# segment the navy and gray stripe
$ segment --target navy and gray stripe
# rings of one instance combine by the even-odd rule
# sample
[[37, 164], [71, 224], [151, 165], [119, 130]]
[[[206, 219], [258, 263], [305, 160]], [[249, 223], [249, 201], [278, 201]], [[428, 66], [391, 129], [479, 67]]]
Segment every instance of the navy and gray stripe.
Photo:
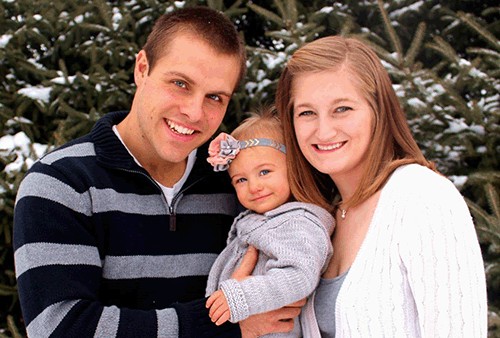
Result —
[[[186, 183], [186, 188], [176, 200], [174, 209], [177, 225], [177, 231], [169, 231], [169, 220], [172, 213], [159, 188], [144, 170], [137, 165], [117, 138], [111, 127], [125, 117], [126, 113], [112, 113], [99, 120], [91, 133], [50, 153], [35, 163], [21, 183], [15, 205], [14, 232], [15, 264], [22, 310], [30, 338], [79, 336], [84, 337], [184, 337], [188, 323], [204, 328], [196, 336], [230, 337], [239, 335], [239, 328], [225, 329], [222, 335], [205, 313], [203, 298], [208, 273], [212, 264], [225, 245], [228, 232], [234, 217], [238, 212], [235, 195], [225, 173], [216, 174], [202, 156], [207, 153], [208, 143], [198, 150], [199, 157]], [[182, 303], [182, 316], [173, 306]]]

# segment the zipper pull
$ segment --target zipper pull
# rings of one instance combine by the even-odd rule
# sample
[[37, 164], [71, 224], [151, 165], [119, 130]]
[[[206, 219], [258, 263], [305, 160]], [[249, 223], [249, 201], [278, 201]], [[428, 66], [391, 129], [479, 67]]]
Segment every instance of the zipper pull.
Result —
[[172, 231], [176, 231], [176, 215], [172, 207], [170, 207], [170, 215], [169, 230]]

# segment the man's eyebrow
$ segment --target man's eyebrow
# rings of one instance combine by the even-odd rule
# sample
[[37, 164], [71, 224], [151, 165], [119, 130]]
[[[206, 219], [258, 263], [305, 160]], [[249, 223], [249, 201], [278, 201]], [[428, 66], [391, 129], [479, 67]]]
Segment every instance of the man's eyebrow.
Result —
[[168, 71], [164, 72], [164, 75], [172, 75], [177, 76], [183, 78], [188, 82], [195, 84], [197, 84], [196, 83], [192, 78], [185, 74], [180, 72], [174, 71]]
[[[177, 76], [183, 78], [188, 82], [194, 84], [196, 84], [196, 80], [195, 82], [192, 78], [185, 74], [180, 72], [174, 71], [168, 71], [163, 74], [165, 75], [172, 75]], [[226, 96], [230, 98], [232, 95], [232, 93], [228, 93], [222, 90], [221, 91], [217, 91], [210, 93], [213, 94], [214, 94]]]

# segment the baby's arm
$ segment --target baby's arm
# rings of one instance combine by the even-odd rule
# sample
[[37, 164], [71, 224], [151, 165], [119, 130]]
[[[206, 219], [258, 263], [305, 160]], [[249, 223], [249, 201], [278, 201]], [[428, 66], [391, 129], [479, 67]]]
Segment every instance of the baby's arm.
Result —
[[331, 253], [331, 243], [327, 231], [313, 220], [300, 213], [294, 213], [289, 220], [273, 226], [264, 233], [250, 237], [248, 243], [255, 246], [262, 253], [269, 257], [265, 265], [256, 271], [260, 275], [255, 275], [240, 282], [232, 279], [223, 281], [220, 285], [230, 309], [230, 321], [234, 323], [242, 320], [253, 314], [261, 313], [280, 308], [310, 295], [318, 283], [322, 270], [325, 266]]
[[210, 308], [209, 311], [209, 315], [211, 319], [216, 325], [220, 325], [226, 322], [231, 317], [228, 303], [226, 298], [222, 290], [218, 290], [211, 295], [207, 301], [206, 306]]

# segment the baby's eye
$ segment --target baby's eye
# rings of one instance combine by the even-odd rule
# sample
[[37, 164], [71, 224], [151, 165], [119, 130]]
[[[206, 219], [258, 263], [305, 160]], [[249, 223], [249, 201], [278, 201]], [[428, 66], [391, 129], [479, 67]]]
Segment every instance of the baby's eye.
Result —
[[242, 183], [246, 181], [246, 178], [240, 178], [236, 180], [235, 179], [235, 184]]
[[179, 87], [184, 88], [186, 88], [186, 84], [182, 81], [177, 80], [173, 82], [175, 83], [173, 84], [175, 84]]
[[270, 173], [270, 171], [266, 169], [260, 171], [260, 176], [262, 176], [266, 175]]

